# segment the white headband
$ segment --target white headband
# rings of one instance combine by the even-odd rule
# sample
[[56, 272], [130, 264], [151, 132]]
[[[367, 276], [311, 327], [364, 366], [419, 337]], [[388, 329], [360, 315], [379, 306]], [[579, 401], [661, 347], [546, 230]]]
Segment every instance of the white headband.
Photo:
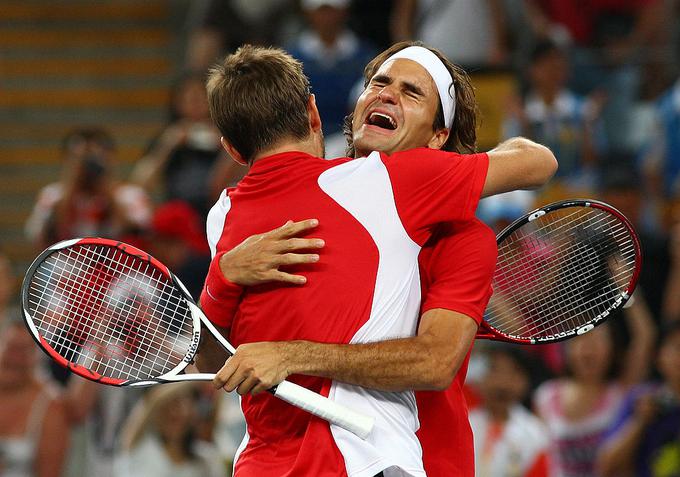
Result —
[[398, 59], [406, 59], [411, 60], [419, 64], [430, 74], [436, 85], [441, 103], [445, 121], [445, 127], [450, 129], [452, 125], [456, 107], [455, 98], [455, 93], [452, 76], [440, 59], [433, 52], [426, 48], [418, 46], [411, 46], [397, 52], [388, 58], [384, 63]]

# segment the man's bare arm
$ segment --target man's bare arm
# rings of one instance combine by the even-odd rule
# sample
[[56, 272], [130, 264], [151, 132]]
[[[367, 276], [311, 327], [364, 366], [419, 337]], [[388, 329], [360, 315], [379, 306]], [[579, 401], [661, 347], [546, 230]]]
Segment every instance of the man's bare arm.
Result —
[[235, 355], [228, 360], [215, 379], [214, 384], [228, 391], [236, 390], [241, 394], [257, 394], [279, 383], [292, 374], [300, 374], [324, 377], [360, 386], [388, 391], [417, 390], [444, 390], [450, 385], [471, 345], [477, 330], [477, 323], [466, 315], [443, 309], [433, 309], [423, 314], [417, 337], [390, 340], [365, 344], [326, 344], [303, 341], [250, 343], [239, 347]]
[[[205, 373], [216, 373], [222, 367], [229, 356], [222, 346], [217, 341], [207, 330], [202, 329], [202, 339], [195, 360], [195, 364], [199, 371]], [[224, 336], [228, 336], [229, 330], [225, 328], [215, 327]]]
[[557, 170], [557, 161], [552, 152], [546, 147], [524, 138], [516, 137], [502, 143], [488, 153], [489, 159], [489, 166], [486, 179], [482, 193], [482, 197], [486, 197], [509, 191], [521, 189], [532, 189], [537, 188], [547, 183]]

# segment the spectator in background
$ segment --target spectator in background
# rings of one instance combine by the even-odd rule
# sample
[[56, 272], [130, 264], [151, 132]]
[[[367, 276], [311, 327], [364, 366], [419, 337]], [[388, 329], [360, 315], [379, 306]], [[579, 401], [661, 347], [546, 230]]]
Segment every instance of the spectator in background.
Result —
[[14, 294], [15, 283], [15, 279], [10, 260], [4, 253], [0, 252], [0, 329], [8, 319], [8, 309], [12, 298]]
[[221, 157], [220, 135], [210, 119], [203, 74], [189, 73], [180, 78], [173, 89], [171, 100], [170, 122], [151, 144], [146, 154], [136, 165], [131, 174], [132, 181], [149, 191], [156, 191], [160, 181], [164, 200], [182, 200], [189, 204], [200, 214], [205, 217], [210, 206], [216, 198], [210, 195], [210, 186], [211, 177]]
[[207, 2], [191, 2], [194, 15], [200, 17], [198, 27], [191, 33], [186, 52], [186, 65], [189, 70], [198, 71], [205, 71], [224, 54], [232, 52], [245, 43], [265, 46], [286, 44], [286, 38], [290, 37], [298, 24], [296, 4], [296, 0], [211, 0]]
[[603, 158], [603, 164], [607, 166], [603, 171], [601, 178], [599, 198], [621, 211], [632, 223], [640, 239], [644, 263], [640, 273], [638, 288], [643, 292], [648, 306], [654, 319], [658, 321], [664, 314], [663, 308], [664, 292], [667, 286], [672, 286], [668, 280], [671, 262], [668, 237], [665, 232], [652, 229], [645, 224], [645, 220], [649, 215], [643, 213], [643, 194], [640, 177], [635, 170], [632, 157], [623, 153], [610, 152], [607, 157]]
[[63, 469], [65, 458], [69, 443], [69, 427], [67, 421], [65, 407], [52, 387], [36, 375], [37, 356], [39, 352], [33, 340], [18, 319], [0, 325], [0, 418], [0, 475], [7, 477], [59, 477]]
[[392, 23], [394, 41], [409, 40], [420, 40], [442, 51], [452, 62], [462, 65], [465, 69], [492, 66], [506, 65], [509, 60], [509, 51], [505, 0], [396, 0]]
[[674, 85], [657, 100], [655, 106], [655, 130], [647, 149], [643, 164], [643, 168], [647, 181], [647, 192], [660, 201], [677, 198], [680, 194], [680, 77]]
[[680, 321], [676, 320], [667, 324], [663, 331], [657, 359], [657, 367], [661, 376], [661, 382], [636, 388], [628, 395], [600, 456], [599, 462], [602, 476], [623, 477], [628, 475], [640, 477], [672, 477], [680, 475]]
[[658, 35], [664, 31], [665, 7], [663, 0], [590, 0], [586, 2], [579, 0], [525, 0], [530, 21], [537, 36], [541, 39], [551, 39], [563, 45], [569, 45], [573, 70], [571, 85], [578, 94], [588, 94], [597, 88], [606, 90], [608, 99], [603, 112], [604, 127], [609, 143], [620, 149], [630, 152], [634, 151], [637, 145], [633, 143], [633, 115], [640, 82], [640, 60], [645, 59], [646, 48], [658, 43]]
[[540, 386], [534, 396], [534, 405], [537, 413], [547, 426], [551, 438], [550, 460], [553, 474], [565, 477], [587, 477], [596, 475], [596, 458], [605, 436], [619, 412], [626, 391], [647, 377], [655, 339], [655, 328], [640, 294], [631, 306], [623, 311], [631, 339], [621, 359], [617, 359], [621, 345], [615, 343], [612, 331], [614, 322], [601, 325], [588, 333], [565, 342], [567, 373], [564, 377], [547, 381]]
[[548, 436], [546, 429], [537, 417], [520, 404], [526, 396], [530, 382], [530, 369], [528, 361], [522, 350], [515, 346], [494, 343], [482, 352], [485, 356], [485, 370], [479, 378], [479, 389], [482, 400], [482, 405], [471, 411], [469, 417], [474, 437], [476, 475], [480, 477], [536, 477], [549, 475], [547, 458]]
[[288, 52], [303, 63], [304, 71], [310, 82], [321, 117], [325, 136], [341, 133], [344, 118], [352, 109], [354, 98], [350, 97], [350, 92], [361, 79], [366, 65], [376, 54], [375, 49], [357, 37], [347, 26], [349, 0], [300, 0], [306, 18], [308, 27], [287, 47]]
[[226, 460], [220, 457], [213, 443], [199, 440], [195, 437], [199, 427], [198, 402], [199, 383], [178, 383], [171, 386], [160, 386], [153, 389], [138, 404], [126, 422], [122, 434], [122, 443], [123, 453], [116, 467], [116, 476], [125, 477], [223, 477], [226, 473]]
[[569, 71], [569, 66], [566, 53], [553, 42], [543, 41], [536, 45], [531, 55], [530, 60], [528, 83], [529, 89], [523, 104], [516, 106], [505, 121], [503, 127], [505, 137], [525, 136], [549, 147], [559, 159], [560, 166], [555, 178], [557, 187], [567, 187], [563, 194], [567, 196], [590, 191], [594, 187], [597, 156], [604, 150], [603, 135], [597, 121], [604, 101], [603, 95], [597, 94], [586, 100], [566, 88]]
[[205, 235], [203, 221], [199, 215], [185, 202], [177, 200], [160, 205], [156, 210], [152, 220], [148, 242], [148, 249], [151, 254], [167, 266], [177, 275], [195, 299], [199, 297], [210, 262], [210, 253]]
[[27, 235], [40, 249], [57, 241], [76, 237], [95, 236], [122, 238], [128, 234], [135, 234], [146, 228], [151, 216], [151, 207], [147, 195], [139, 187], [116, 181], [114, 177], [115, 148], [113, 140], [106, 131], [98, 127], [75, 129], [64, 138], [62, 150], [65, 161], [60, 181], [49, 185], [41, 190], [26, 226]]

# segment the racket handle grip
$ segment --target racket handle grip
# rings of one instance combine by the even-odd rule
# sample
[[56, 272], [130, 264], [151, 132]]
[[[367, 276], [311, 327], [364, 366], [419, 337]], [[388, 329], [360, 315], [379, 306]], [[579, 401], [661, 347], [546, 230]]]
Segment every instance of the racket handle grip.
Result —
[[374, 423], [374, 418], [356, 412], [327, 398], [294, 383], [287, 381], [283, 381], [276, 388], [273, 395], [316, 416], [340, 427], [356, 435], [362, 439], [366, 439], [372, 430]]

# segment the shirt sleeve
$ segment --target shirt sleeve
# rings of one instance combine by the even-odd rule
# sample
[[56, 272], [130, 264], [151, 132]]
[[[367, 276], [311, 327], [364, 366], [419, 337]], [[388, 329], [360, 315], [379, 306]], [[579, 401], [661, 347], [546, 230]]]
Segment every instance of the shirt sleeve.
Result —
[[200, 298], [200, 304], [201, 308], [211, 322], [216, 325], [225, 328], [230, 328], [240, 300], [243, 291], [242, 287], [227, 280], [222, 273], [219, 266], [219, 260], [225, 252], [220, 252], [212, 259]]
[[381, 155], [392, 184], [395, 203], [401, 220], [412, 239], [421, 246], [427, 240], [434, 225], [443, 222], [459, 222], [473, 219], [486, 178], [488, 167], [488, 157], [486, 153], [466, 155], [425, 148], [419, 148], [408, 151], [396, 153], [390, 156]]
[[497, 247], [494, 232], [477, 218], [462, 226], [451, 226], [442, 231], [437, 231], [426, 247], [433, 246], [432, 254], [424, 271], [428, 285], [426, 293], [423, 299], [422, 312], [437, 308], [445, 309], [461, 313], [480, 323], [492, 293], [491, 285], [497, 258]]

